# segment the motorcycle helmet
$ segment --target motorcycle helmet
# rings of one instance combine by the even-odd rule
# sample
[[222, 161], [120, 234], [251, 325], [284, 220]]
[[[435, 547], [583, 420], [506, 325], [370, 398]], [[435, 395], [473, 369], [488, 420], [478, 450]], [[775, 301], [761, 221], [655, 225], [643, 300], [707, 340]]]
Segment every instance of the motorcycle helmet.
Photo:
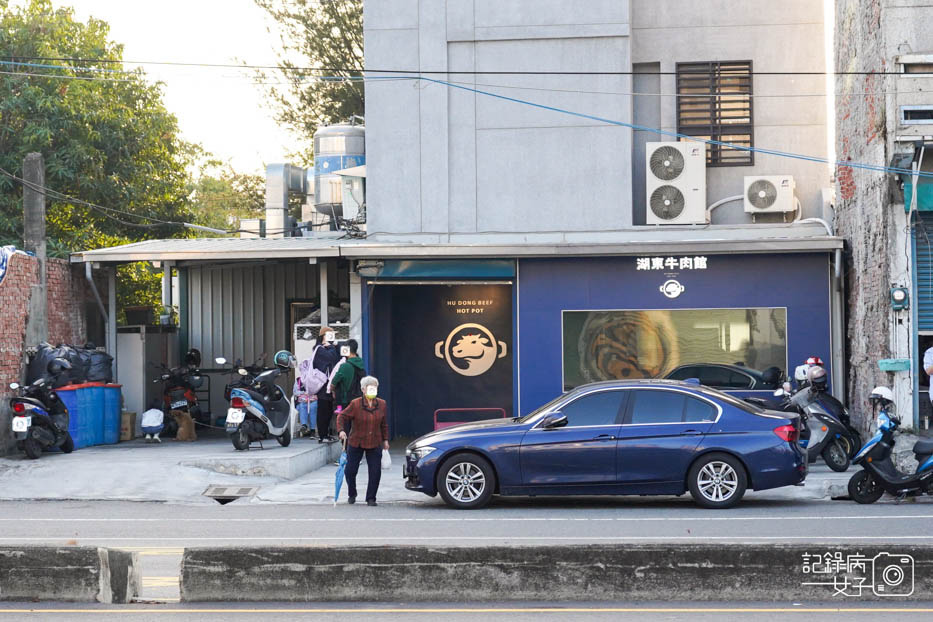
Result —
[[783, 373], [781, 369], [775, 366], [771, 366], [762, 372], [762, 381], [766, 387], [775, 388], [779, 386], [783, 379]]
[[818, 366], [823, 367], [824, 365], [822, 359], [818, 356], [811, 356], [806, 360], [806, 365], [811, 366]]
[[276, 353], [273, 360], [275, 365], [280, 368], [285, 370], [296, 367], [297, 363], [296, 359], [292, 353], [286, 350], [281, 350]]
[[57, 375], [67, 370], [73, 369], [70, 362], [63, 358], [58, 357], [51, 360], [47, 366], [47, 370], [50, 375]]
[[189, 367], [192, 367], [196, 368], [200, 366], [201, 362], [201, 354], [199, 350], [195, 348], [191, 348], [185, 355], [184, 360], [184, 364]]
[[869, 400], [874, 410], [879, 404], [883, 410], [893, 409], [894, 403], [894, 397], [893, 392], [890, 388], [883, 386], [878, 386], [873, 389], [870, 395]]
[[794, 379], [799, 383], [807, 381], [807, 374], [810, 368], [807, 364], [803, 364], [795, 367]]
[[818, 391], [826, 391], [828, 380], [828, 375], [823, 367], [819, 366], [812, 366], [807, 373], [807, 380], [814, 389]]

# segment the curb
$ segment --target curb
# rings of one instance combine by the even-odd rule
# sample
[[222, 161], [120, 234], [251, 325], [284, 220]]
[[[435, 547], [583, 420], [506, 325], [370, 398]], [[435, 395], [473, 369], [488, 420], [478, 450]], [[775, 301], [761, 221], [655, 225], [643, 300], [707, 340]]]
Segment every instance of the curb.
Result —
[[854, 546], [670, 545], [652, 545], [485, 547], [304, 547], [225, 549], [217, 548], [185, 549], [181, 569], [181, 600], [186, 602], [209, 601], [371, 602], [426, 601], [472, 602], [483, 601], [766, 601], [883, 600], [893, 602], [933, 599], [933, 545]]
[[0, 547], [0, 601], [54, 601], [120, 603], [128, 603], [141, 593], [141, 578], [138, 568], [138, 555], [134, 552], [92, 547], [58, 547], [29, 546], [25, 547]]
[[[232, 449], [229, 456], [181, 460], [179, 466], [200, 468], [224, 474], [243, 476], [274, 477], [286, 480], [293, 480], [333, 462], [339, 458], [341, 449], [337, 442], [312, 446], [299, 451], [292, 450], [287, 456], [279, 452], [267, 452], [251, 450], [239, 452]], [[278, 447], [277, 442], [273, 439], [266, 442]]]

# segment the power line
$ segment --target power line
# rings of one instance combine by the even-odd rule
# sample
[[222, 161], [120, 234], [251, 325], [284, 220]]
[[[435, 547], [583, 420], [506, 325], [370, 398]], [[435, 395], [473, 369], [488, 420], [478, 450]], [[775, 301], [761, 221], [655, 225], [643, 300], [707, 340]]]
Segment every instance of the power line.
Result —
[[[600, 76], [645, 75], [678, 75], [676, 71], [655, 71], [651, 72], [639, 71], [583, 71], [543, 70], [539, 71], [519, 70], [497, 70], [493, 71], [461, 70], [433, 70], [377, 69], [353, 67], [294, 67], [278, 64], [249, 64], [189, 62], [181, 61], [142, 61], [68, 57], [23, 56], [21, 57], [4, 57], [11, 59], [20, 58], [24, 60], [142, 65], [177, 66], [213, 68], [225, 68], [278, 70], [286, 72], [306, 72], [310, 73], [337, 72], [424, 75], [511, 75]], [[899, 71], [877, 70], [865, 71], [753, 71], [750, 75], [795, 76], [855, 75], [904, 75]], [[915, 76], [924, 74], [910, 74]]]

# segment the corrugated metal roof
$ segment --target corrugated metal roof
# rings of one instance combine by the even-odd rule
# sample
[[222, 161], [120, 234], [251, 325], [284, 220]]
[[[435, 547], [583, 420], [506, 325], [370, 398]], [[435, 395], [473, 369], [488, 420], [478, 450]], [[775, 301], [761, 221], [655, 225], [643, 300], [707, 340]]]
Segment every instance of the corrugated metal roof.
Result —
[[290, 238], [202, 238], [151, 240], [113, 247], [73, 253], [70, 261], [80, 263], [92, 262], [119, 263], [139, 261], [203, 261], [254, 260], [323, 257], [339, 257], [339, 249], [336, 239], [294, 237]]
[[72, 254], [71, 262], [124, 263], [134, 261], [214, 261], [288, 259], [322, 257], [375, 258], [437, 258], [628, 255], [670, 253], [746, 253], [825, 252], [843, 248], [843, 238], [828, 235], [821, 225], [813, 223], [800, 224], [643, 227], [615, 231], [503, 233], [427, 234], [408, 235], [380, 233], [361, 239], [330, 237], [262, 238], [207, 238], [154, 240]]

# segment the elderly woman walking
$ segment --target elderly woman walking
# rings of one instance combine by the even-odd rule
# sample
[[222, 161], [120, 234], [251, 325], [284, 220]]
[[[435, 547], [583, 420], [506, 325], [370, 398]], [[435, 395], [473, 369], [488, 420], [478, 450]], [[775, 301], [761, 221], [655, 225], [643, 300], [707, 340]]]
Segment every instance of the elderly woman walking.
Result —
[[[345, 474], [348, 487], [348, 503], [355, 504], [357, 493], [356, 478], [362, 458], [365, 453], [368, 469], [368, 481], [366, 499], [368, 506], [376, 506], [376, 496], [381, 476], [381, 450], [389, 448], [388, 426], [386, 416], [386, 402], [378, 397], [378, 380], [371, 376], [365, 376], [360, 382], [363, 397], [353, 399], [338, 416], [337, 424], [340, 440], [347, 440], [347, 464]], [[352, 423], [349, 439], [345, 431], [347, 423]]]

